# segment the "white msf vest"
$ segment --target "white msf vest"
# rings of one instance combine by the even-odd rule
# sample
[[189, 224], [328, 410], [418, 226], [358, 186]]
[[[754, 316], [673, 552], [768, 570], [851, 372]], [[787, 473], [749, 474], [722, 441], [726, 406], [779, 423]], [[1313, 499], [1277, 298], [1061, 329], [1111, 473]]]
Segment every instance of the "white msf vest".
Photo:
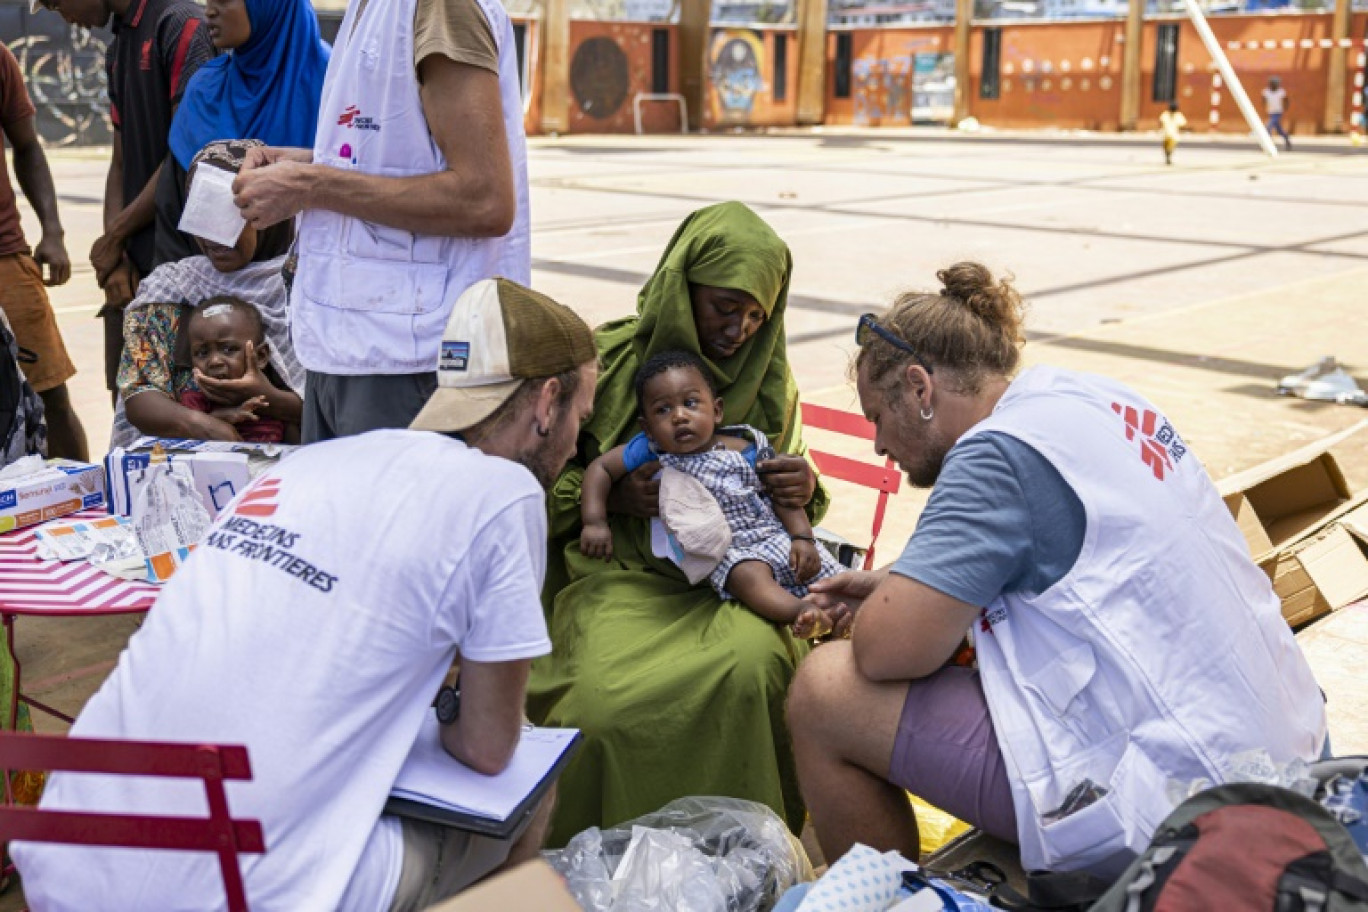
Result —
[[[522, 106], [512, 24], [498, 0], [477, 0], [497, 41], [502, 110], [515, 183], [517, 209], [513, 227], [505, 237], [484, 239], [426, 236], [319, 209], [306, 210], [299, 219], [298, 270], [292, 294], [292, 338], [300, 361], [310, 370], [344, 375], [414, 373], [434, 370], [442, 332], [456, 298], [474, 281], [500, 275], [525, 284], [530, 281], [529, 208]], [[357, 0], [351, 0], [332, 53], [322, 94], [314, 154], [315, 163], [392, 177], [435, 173], [447, 165], [426, 124], [414, 66], [413, 24], [417, 0], [369, 0], [357, 22]]]
[[[1276, 762], [1316, 758], [1327, 735], [1323, 699], [1267, 579], [1249, 557], [1246, 543], [1201, 464], [1155, 407], [1113, 380], [1049, 368], [1033, 368], [1012, 382], [992, 416], [974, 427], [969, 436], [991, 431], [1010, 435], [1035, 449], [1054, 466], [1080, 499], [1086, 514], [1086, 532], [1078, 560], [1067, 575], [1043, 594], [1001, 596], [984, 610], [975, 637], [983, 686], [1011, 782], [1024, 868], [1116, 872], [1146, 846], [1157, 826], [1173, 807], [1166, 791], [1169, 780], [1223, 782], [1229, 757], [1246, 749], [1263, 748]], [[1107, 791], [1103, 797], [1065, 816], [1052, 815], [1089, 781]]]

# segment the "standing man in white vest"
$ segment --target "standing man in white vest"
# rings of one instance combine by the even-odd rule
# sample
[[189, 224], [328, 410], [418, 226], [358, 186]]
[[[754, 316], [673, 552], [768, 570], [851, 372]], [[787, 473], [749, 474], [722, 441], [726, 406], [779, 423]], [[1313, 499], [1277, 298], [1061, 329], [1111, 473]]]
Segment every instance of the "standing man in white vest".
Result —
[[291, 298], [293, 340], [300, 360], [308, 371], [302, 432], [306, 443], [388, 427], [406, 427], [436, 386], [432, 366], [451, 304], [473, 282], [499, 275], [525, 284], [530, 281], [529, 202], [519, 67], [511, 22], [498, 0], [352, 0], [337, 36], [324, 85], [314, 149], [254, 149], [233, 186], [243, 217], [259, 229], [299, 215], [298, 267]]
[[[1023, 337], [1019, 294], [979, 264], [961, 263], [939, 272], [940, 292], [903, 295], [884, 316], [865, 315], [858, 326], [857, 386], [863, 410], [876, 427], [875, 449], [896, 459], [914, 485], [933, 490], [904, 553], [887, 570], [843, 575], [813, 586], [818, 601], [842, 602], [856, 611], [851, 640], [819, 647], [801, 666], [789, 695], [789, 719], [802, 789], [826, 858], [838, 858], [856, 841], [917, 858], [918, 828], [904, 790], [1019, 846], [1024, 868], [1116, 874], [1144, 847], [1171, 808], [1167, 782], [1226, 781], [1234, 755], [1262, 749], [1277, 763], [1316, 759], [1327, 742], [1323, 698], [1280, 610], [1280, 603], [1204, 469], [1157, 407], [1110, 379], [1043, 366], [1016, 375]], [[977, 669], [951, 663], [968, 633], [975, 641]]]

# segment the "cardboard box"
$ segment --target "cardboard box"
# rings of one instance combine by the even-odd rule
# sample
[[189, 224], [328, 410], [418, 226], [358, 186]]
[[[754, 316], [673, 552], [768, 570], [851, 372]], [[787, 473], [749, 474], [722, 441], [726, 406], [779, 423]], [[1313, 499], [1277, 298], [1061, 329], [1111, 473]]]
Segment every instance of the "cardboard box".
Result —
[[1262, 523], [1246, 496], [1241, 492], [1235, 492], [1222, 498], [1244, 536], [1252, 556], [1261, 555], [1272, 549], [1273, 545]]
[[[1297, 626], [1352, 603], [1368, 594], [1368, 557], [1364, 551], [1364, 541], [1351, 533], [1344, 524], [1336, 522], [1296, 546], [1266, 556], [1259, 564], [1272, 579], [1275, 593], [1281, 598], [1283, 614], [1290, 625]], [[1365, 506], [1354, 512], [1368, 511]]]
[[101, 466], [64, 459], [50, 459], [42, 470], [0, 483], [0, 532], [32, 525], [85, 509], [105, 505], [105, 478]]
[[538, 860], [526, 863], [477, 885], [457, 896], [429, 908], [431, 912], [580, 912], [581, 908], [576, 902], [561, 878], [546, 862]]
[[1368, 500], [1368, 491], [1354, 493], [1351, 489], [1331, 449], [1359, 428], [1354, 427], [1288, 454], [1227, 478], [1218, 483], [1218, 489], [1246, 539], [1252, 556], [1259, 560], [1271, 551], [1293, 545]]
[[200, 498], [212, 518], [257, 475], [297, 448], [276, 444], [186, 440], [144, 437], [128, 448], [114, 448], [105, 458], [105, 469], [108, 479], [110, 512], [129, 517], [141, 489], [144, 471], [149, 464], [154, 448], [160, 446], [170, 462], [189, 462]]
[[1282, 603], [1282, 613], [1290, 625], [1299, 626], [1368, 595], [1368, 491], [1353, 492], [1331, 448], [1361, 428], [1361, 424], [1219, 482], [1218, 488], [1258, 565], [1265, 571]]

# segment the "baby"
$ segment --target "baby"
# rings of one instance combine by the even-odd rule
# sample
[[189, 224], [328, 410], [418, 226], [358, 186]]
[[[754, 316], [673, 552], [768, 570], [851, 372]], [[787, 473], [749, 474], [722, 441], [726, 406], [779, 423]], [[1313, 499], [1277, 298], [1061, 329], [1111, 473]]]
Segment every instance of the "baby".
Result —
[[[262, 412], [272, 411], [272, 398], [299, 398], [276, 376], [268, 363], [270, 351], [260, 313], [254, 306], [235, 297], [217, 296], [205, 300], [188, 314], [184, 329], [196, 379], [205, 390], [186, 390], [178, 397], [181, 405], [213, 416], [234, 425], [242, 440], [262, 443], [299, 442], [298, 424], [261, 416]], [[215, 389], [216, 382], [240, 380], [248, 375], [258, 378], [262, 393], [245, 396]]]
[[652, 461], [686, 472], [701, 481], [717, 500], [731, 527], [732, 545], [709, 579], [721, 598], [735, 598], [765, 619], [792, 625], [796, 635], [806, 638], [829, 632], [835, 619], [823, 610], [804, 601], [808, 583], [837, 574], [845, 569], [817, 543], [804, 510], [780, 507], [771, 502], [756, 471], [757, 454], [769, 448], [764, 433], [745, 425], [718, 428], [724, 411], [710, 372], [700, 358], [687, 352], [664, 352], [649, 358], [637, 373], [635, 384], [643, 431], [623, 446], [616, 447], [594, 460], [586, 470], [581, 494], [582, 532], [579, 547], [586, 556], [610, 559], [613, 538], [607, 522], [607, 502], [611, 486], [624, 475]]

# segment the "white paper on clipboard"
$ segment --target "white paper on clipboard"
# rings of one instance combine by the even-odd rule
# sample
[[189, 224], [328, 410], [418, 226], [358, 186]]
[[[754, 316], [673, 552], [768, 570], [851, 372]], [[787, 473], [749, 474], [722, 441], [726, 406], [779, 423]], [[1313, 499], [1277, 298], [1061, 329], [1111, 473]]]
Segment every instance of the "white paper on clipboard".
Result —
[[195, 171], [185, 207], [178, 226], [180, 231], [228, 247], [235, 245], [246, 223], [233, 198], [232, 185], [236, 175], [213, 165], [201, 164]]

